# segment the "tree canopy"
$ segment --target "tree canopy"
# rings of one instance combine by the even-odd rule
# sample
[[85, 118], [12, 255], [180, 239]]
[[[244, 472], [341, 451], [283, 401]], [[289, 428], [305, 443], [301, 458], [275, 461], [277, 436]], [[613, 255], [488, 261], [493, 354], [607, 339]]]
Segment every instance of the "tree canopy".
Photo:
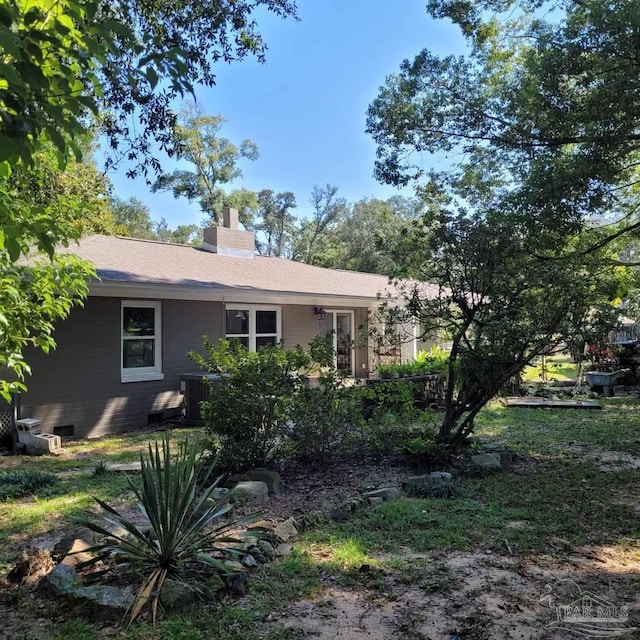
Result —
[[[388, 79], [368, 111], [367, 128], [378, 145], [375, 173], [381, 181], [399, 185], [414, 184], [428, 209], [399, 245], [396, 274], [423, 278], [440, 286], [439, 298], [426, 297], [419, 287], [407, 290], [407, 310], [427, 330], [444, 330], [453, 342], [441, 437], [452, 444], [471, 433], [474, 416], [510, 376], [517, 374], [532, 357], [579, 332], [593, 309], [609, 305], [617, 297], [618, 279], [615, 240], [638, 229], [638, 152], [640, 116], [640, 5], [630, 0], [576, 2], [572, 0], [477, 1], [429, 0], [427, 9], [435, 17], [454, 21], [468, 41], [468, 54], [441, 58], [425, 49]], [[426, 154], [437, 157], [438, 169], [425, 170]]]
[[152, 190], [170, 191], [176, 198], [184, 197], [191, 201], [197, 201], [209, 224], [217, 225], [221, 221], [222, 207], [232, 205], [239, 210], [241, 220], [249, 226], [251, 222], [248, 212], [257, 205], [255, 194], [246, 190], [236, 190], [229, 194], [222, 188], [243, 175], [238, 163], [243, 159], [255, 160], [258, 156], [257, 146], [249, 140], [243, 140], [238, 147], [228, 139], [220, 136], [220, 131], [225, 119], [221, 116], [206, 115], [200, 106], [190, 105], [182, 110], [173, 134], [177, 150], [177, 159], [189, 163], [190, 169], [177, 169], [170, 173], [164, 173], [158, 176]]
[[[376, 174], [383, 181], [401, 185], [427, 176], [439, 184], [448, 183], [457, 196], [496, 199], [540, 231], [550, 229], [562, 233], [576, 231], [590, 216], [607, 214], [627, 220], [629, 230], [636, 226], [640, 108], [639, 44], [640, 8], [633, 0], [575, 2], [571, 0], [526, 0], [522, 2], [483, 0], [472, 3], [461, 0], [429, 0], [428, 9], [434, 17], [450, 19], [460, 27], [471, 49], [467, 56], [439, 58], [426, 49], [402, 65], [399, 73], [390, 77], [369, 110], [367, 128], [378, 144]], [[438, 153], [456, 170], [426, 174], [418, 159], [422, 153]], [[482, 175], [474, 169], [483, 166]]]

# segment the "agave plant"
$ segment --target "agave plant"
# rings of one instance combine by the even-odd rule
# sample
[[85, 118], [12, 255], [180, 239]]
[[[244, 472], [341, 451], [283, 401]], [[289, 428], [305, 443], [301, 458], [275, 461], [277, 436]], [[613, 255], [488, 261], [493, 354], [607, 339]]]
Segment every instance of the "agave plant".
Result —
[[141, 485], [129, 477], [129, 485], [138, 501], [140, 509], [149, 521], [149, 526], [136, 525], [104, 501], [94, 497], [105, 513], [105, 519], [114, 529], [109, 529], [87, 518], [76, 518], [79, 522], [102, 537], [102, 542], [88, 550], [95, 554], [93, 560], [86, 564], [108, 559], [111, 568], [143, 578], [129, 610], [129, 624], [134, 621], [147, 606], [151, 609], [152, 619], [155, 624], [161, 591], [167, 579], [178, 581], [203, 596], [203, 591], [197, 578], [204, 570], [228, 573], [229, 569], [219, 558], [224, 555], [238, 556], [240, 550], [229, 545], [239, 541], [229, 535], [229, 530], [247, 522], [220, 522], [221, 517], [231, 508], [226, 498], [213, 499], [218, 480], [200, 492], [199, 484], [207, 485], [216, 463], [209, 464], [206, 470], [199, 469], [197, 444], [185, 442], [178, 443], [177, 453], [172, 455], [170, 437], [168, 433], [160, 444], [149, 445], [148, 452], [140, 455], [141, 469]]

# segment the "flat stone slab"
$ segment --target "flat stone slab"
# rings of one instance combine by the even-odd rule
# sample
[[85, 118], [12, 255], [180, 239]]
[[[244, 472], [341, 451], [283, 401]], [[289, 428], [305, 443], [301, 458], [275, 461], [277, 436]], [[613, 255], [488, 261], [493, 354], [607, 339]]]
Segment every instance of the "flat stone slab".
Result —
[[106, 467], [109, 472], [116, 473], [141, 473], [141, 464], [138, 460], [138, 462], [126, 463], [107, 463]]
[[539, 397], [510, 397], [506, 399], [506, 407], [533, 408], [554, 408], [577, 409], [602, 409], [602, 405], [595, 401], [591, 400], [556, 400]]

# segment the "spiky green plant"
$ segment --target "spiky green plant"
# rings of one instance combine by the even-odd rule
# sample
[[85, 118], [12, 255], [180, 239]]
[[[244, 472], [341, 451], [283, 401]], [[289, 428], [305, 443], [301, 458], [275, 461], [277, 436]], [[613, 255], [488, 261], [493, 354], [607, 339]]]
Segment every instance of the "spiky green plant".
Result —
[[89, 550], [95, 554], [92, 563], [107, 559], [109, 570], [118, 570], [136, 577], [142, 576], [142, 580], [128, 612], [130, 625], [147, 606], [151, 609], [152, 619], [155, 624], [162, 589], [167, 579], [178, 581], [202, 596], [205, 592], [198, 577], [210, 572], [229, 573], [228, 567], [219, 558], [238, 555], [240, 550], [229, 545], [239, 541], [229, 536], [229, 530], [246, 522], [219, 522], [231, 507], [226, 498], [214, 499], [213, 495], [218, 481], [199, 491], [199, 484], [206, 486], [215, 466], [211, 463], [205, 471], [199, 469], [197, 444], [181, 442], [172, 456], [170, 437], [168, 433], [160, 444], [149, 445], [147, 454], [140, 454], [141, 470], [141, 484], [128, 477], [130, 487], [137, 499], [139, 507], [150, 523], [148, 527], [136, 525], [104, 501], [94, 497], [105, 513], [105, 519], [112, 527], [112, 531], [88, 518], [77, 518], [79, 522], [103, 538], [102, 542]]

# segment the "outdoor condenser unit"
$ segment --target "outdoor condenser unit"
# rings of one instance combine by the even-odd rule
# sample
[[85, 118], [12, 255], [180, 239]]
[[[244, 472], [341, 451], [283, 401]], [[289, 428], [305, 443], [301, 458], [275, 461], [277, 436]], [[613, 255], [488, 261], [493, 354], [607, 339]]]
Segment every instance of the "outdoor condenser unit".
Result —
[[208, 399], [213, 385], [215, 385], [220, 380], [220, 376], [206, 372], [193, 372], [191, 373], [185, 373], [180, 375], [180, 393], [184, 395], [184, 417], [189, 420], [202, 421], [202, 416], [200, 408], [200, 402]]

